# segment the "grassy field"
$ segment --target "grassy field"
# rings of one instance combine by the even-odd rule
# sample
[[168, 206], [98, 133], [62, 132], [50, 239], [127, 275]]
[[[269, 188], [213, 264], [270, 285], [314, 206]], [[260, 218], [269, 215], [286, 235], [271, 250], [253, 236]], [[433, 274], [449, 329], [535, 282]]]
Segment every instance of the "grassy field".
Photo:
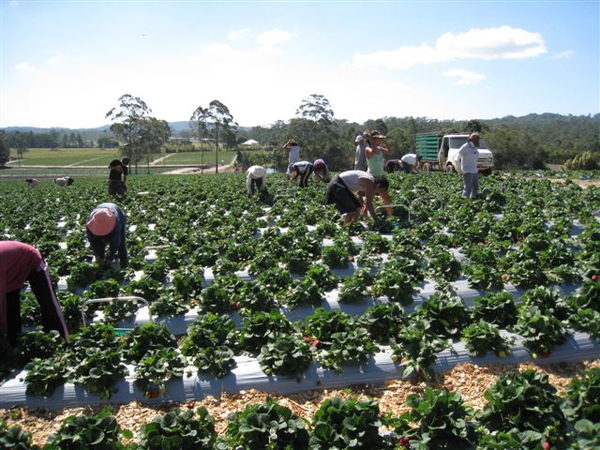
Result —
[[[67, 148], [55, 150], [47, 148], [35, 148], [25, 153], [22, 160], [18, 160], [15, 150], [11, 152], [12, 161], [4, 168], [0, 168], [0, 181], [35, 177], [36, 178], [53, 178], [63, 176], [71, 176], [75, 178], [104, 176], [108, 175], [107, 167], [110, 161], [121, 156], [119, 149], [84, 148]], [[145, 160], [139, 162], [137, 169], [137, 174], [159, 174], [176, 168], [205, 165], [214, 167], [216, 156], [215, 151], [151, 154], [149, 163]], [[236, 155], [236, 151], [220, 151], [219, 156], [219, 165], [225, 165], [232, 164]], [[173, 166], [167, 168], [161, 166]]]
[[[11, 151], [12, 162], [8, 166], [13, 167], [40, 166], [80, 167], [85, 166], [93, 166], [106, 167], [111, 160], [121, 157], [120, 150], [115, 148], [108, 149], [96, 148], [67, 148], [55, 150], [47, 148], [34, 148], [24, 153], [22, 160], [18, 160], [16, 151]], [[172, 165], [205, 164], [214, 165], [216, 155], [214, 151], [171, 153], [159, 153], [150, 155], [150, 163]], [[220, 151], [219, 156], [219, 164], [230, 164], [236, 156], [236, 151]], [[139, 164], [146, 164], [145, 160]]]

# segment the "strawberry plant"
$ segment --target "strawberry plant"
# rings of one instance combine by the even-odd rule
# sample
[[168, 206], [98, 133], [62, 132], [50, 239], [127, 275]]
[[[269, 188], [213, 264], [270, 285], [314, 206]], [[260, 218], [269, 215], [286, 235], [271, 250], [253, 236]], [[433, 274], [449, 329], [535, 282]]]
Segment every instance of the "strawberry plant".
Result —
[[459, 296], [453, 295], [449, 292], [436, 292], [415, 310], [412, 316], [421, 318], [427, 322], [432, 333], [448, 337], [458, 337], [464, 328], [469, 324], [470, 320], [469, 314], [464, 302]]
[[369, 269], [360, 267], [351, 275], [344, 278], [341, 284], [338, 296], [338, 300], [342, 303], [360, 303], [370, 296], [368, 288], [370, 286], [372, 277]]
[[309, 449], [329, 449], [368, 448], [379, 449], [384, 448], [384, 438], [378, 433], [381, 425], [381, 419], [379, 415], [379, 405], [373, 400], [359, 402], [354, 398], [343, 400], [338, 396], [325, 400], [313, 416], [312, 427], [309, 443]]
[[6, 422], [0, 421], [0, 448], [6, 449], [29, 450], [40, 450], [40, 447], [32, 444], [32, 437], [31, 433], [23, 429], [21, 426], [17, 425], [10, 427], [7, 426]]
[[290, 309], [293, 309], [301, 305], [306, 305], [317, 306], [321, 305], [325, 297], [325, 290], [316, 282], [307, 277], [301, 281], [293, 283], [293, 285], [286, 290], [280, 293], [278, 299], [280, 303]]
[[352, 327], [353, 320], [352, 317], [340, 310], [332, 310], [328, 311], [322, 308], [317, 308], [314, 313], [306, 318], [302, 326], [303, 335], [309, 337], [315, 337], [319, 342], [319, 346], [325, 349], [329, 348], [331, 337], [334, 333], [343, 332]]
[[141, 325], [137, 325], [123, 336], [120, 343], [125, 359], [129, 361], [140, 361], [148, 351], [154, 351], [164, 349], [171, 349], [173, 350], [177, 348], [177, 341], [174, 335], [168, 329], [165, 324], [161, 323], [150, 322]]
[[237, 364], [234, 358], [235, 354], [231, 347], [224, 345], [218, 345], [214, 346], [197, 349], [193, 355], [193, 364], [200, 372], [209, 373], [220, 379], [229, 374], [235, 368]]
[[113, 388], [117, 381], [124, 378], [128, 373], [127, 367], [122, 362], [122, 355], [120, 351], [90, 347], [79, 353], [77, 361], [73, 363], [72, 370], [70, 378], [74, 383], [82, 386], [92, 393], [97, 393], [101, 398], [106, 399], [110, 398], [113, 392]]
[[434, 279], [440, 279], [448, 281], [456, 280], [461, 275], [461, 264], [452, 253], [445, 249], [438, 246], [431, 246], [425, 252], [427, 264], [427, 273]]
[[257, 354], [263, 346], [270, 342], [274, 342], [279, 337], [283, 335], [287, 335], [293, 331], [293, 325], [288, 318], [276, 310], [269, 313], [261, 312], [254, 313], [243, 319], [242, 328], [240, 331], [239, 344], [241, 348], [253, 354]]
[[70, 351], [67, 356], [72, 370], [69, 374], [69, 379], [78, 384], [106, 399], [112, 395], [112, 389], [117, 381], [125, 377], [129, 373], [126, 367], [122, 362], [122, 352], [119, 345], [119, 338], [115, 334], [114, 326], [101, 324], [94, 324], [83, 328], [72, 338]]
[[396, 361], [400, 359], [400, 363], [404, 368], [402, 378], [408, 378], [414, 375], [418, 378], [422, 377], [428, 380], [435, 379], [435, 373], [432, 366], [437, 359], [437, 353], [449, 347], [448, 341], [437, 336], [431, 333], [429, 325], [425, 321], [419, 320], [411, 321], [408, 326], [401, 330], [394, 340], [392, 340], [392, 360]]
[[43, 359], [64, 354], [66, 347], [65, 342], [56, 330], [52, 330], [48, 332], [38, 331], [33, 331], [21, 334], [18, 339], [17, 347], [15, 350], [15, 356], [23, 365], [34, 358], [39, 358]]
[[485, 392], [484, 396], [486, 403], [481, 411], [476, 414], [477, 420], [490, 431], [495, 430], [507, 432], [513, 429], [520, 431], [531, 431], [543, 433], [547, 430], [553, 430], [554, 437], [560, 436], [564, 431], [566, 424], [566, 419], [561, 409], [560, 400], [555, 389], [548, 381], [548, 376], [532, 370], [526, 370], [520, 373], [513, 371], [502, 376]]
[[316, 263], [307, 271], [305, 280], [312, 282], [321, 287], [324, 291], [334, 289], [338, 284], [338, 278], [334, 274], [329, 266], [322, 263]]
[[262, 347], [258, 356], [258, 360], [261, 370], [268, 375], [294, 376], [298, 376], [304, 372], [309, 366], [313, 359], [313, 348], [312, 341], [308, 342], [301, 337], [295, 334], [286, 336], [282, 335], [272, 342], [268, 343]]
[[600, 341], [600, 312], [594, 310], [590, 308], [576, 310], [569, 318], [568, 323], [574, 330], [588, 333], [591, 337], [597, 341]]
[[402, 271], [392, 262], [388, 262], [381, 267], [374, 277], [372, 288], [372, 293], [374, 297], [387, 297], [390, 302], [395, 302], [399, 303], [403, 306], [408, 306], [414, 302], [413, 295], [415, 291], [416, 282], [406, 273]]
[[501, 335], [498, 327], [496, 325], [480, 320], [467, 326], [462, 332], [461, 339], [466, 342], [469, 354], [479, 357], [485, 356], [488, 352], [492, 352], [501, 357], [505, 357], [510, 354], [511, 350], [506, 340]]
[[324, 351], [319, 353], [317, 359], [323, 367], [333, 370], [336, 373], [342, 373], [342, 365], [349, 363], [357, 364], [361, 365], [366, 363], [371, 355], [379, 349], [373, 342], [371, 337], [366, 329], [358, 326], [354, 326], [345, 331], [332, 333], [326, 343]]
[[239, 303], [233, 299], [234, 293], [238, 287], [243, 281], [234, 275], [227, 275], [225, 276], [217, 276], [211, 284], [202, 291], [198, 299], [198, 306], [199, 312], [226, 313], [231, 312], [239, 308]]
[[576, 290], [572, 295], [570, 301], [576, 309], [590, 308], [596, 311], [600, 312], [600, 281], [597, 276], [596, 279], [589, 279], [584, 281]]
[[381, 303], [370, 307], [366, 310], [364, 315], [359, 318], [358, 322], [367, 329], [373, 341], [383, 344], [388, 344], [392, 338], [398, 334], [409, 322], [408, 316], [401, 307], [394, 303]]
[[64, 419], [58, 431], [50, 435], [43, 449], [54, 449], [91, 450], [123, 450], [126, 448], [121, 442], [121, 438], [131, 439], [133, 435], [129, 430], [122, 429], [113, 415], [108, 405], [104, 410], [96, 414], [87, 416], [82, 415], [80, 416], [71, 415]]
[[176, 350], [168, 348], [156, 349], [148, 350], [137, 363], [134, 375], [135, 379], [135, 383], [144, 393], [147, 398], [155, 398], [166, 393], [165, 383], [174, 378], [181, 378], [185, 367], [185, 363], [182, 357]]
[[[151, 315], [165, 318], [185, 315], [189, 311], [188, 298], [176, 293], [173, 286], [167, 286], [160, 294], [158, 298], [151, 304], [149, 308]], [[191, 304], [196, 302], [195, 299], [189, 299]]]
[[183, 410], [176, 408], [170, 410], [162, 416], [158, 416], [141, 427], [139, 442], [135, 448], [139, 450], [155, 450], [170, 449], [193, 450], [213, 450], [217, 437], [215, 429], [215, 421], [204, 407], [199, 407], [195, 411], [191, 409]]
[[564, 396], [563, 410], [567, 418], [574, 422], [578, 420], [585, 419], [595, 423], [600, 423], [600, 368], [591, 368], [578, 377], [571, 379], [566, 389]]
[[246, 406], [242, 411], [236, 412], [229, 416], [226, 436], [217, 443], [216, 450], [228, 450], [233, 448], [243, 450], [268, 449], [278, 449], [299, 450], [308, 449], [309, 435], [305, 421], [286, 407], [278, 404], [274, 399], [267, 398], [265, 402]]
[[511, 293], [504, 291], [499, 292], [488, 292], [482, 296], [476, 297], [473, 302], [473, 306], [470, 310], [471, 317], [474, 322], [481, 320], [496, 325], [500, 328], [509, 328], [517, 322], [518, 311]]
[[26, 393], [29, 395], [49, 397], [53, 394], [56, 388], [64, 384], [67, 379], [67, 368], [66, 361], [60, 358], [52, 357], [46, 359], [34, 358], [25, 366], [26, 374], [24, 378], [24, 382], [26, 387]]
[[556, 347], [566, 342], [568, 332], [561, 321], [552, 315], [543, 313], [538, 306], [530, 306], [522, 304], [519, 308], [519, 315], [514, 330], [523, 337], [523, 345], [529, 349], [532, 353], [534, 360], [539, 352], [542, 356], [552, 352]]
[[332, 269], [345, 269], [349, 266], [350, 254], [347, 250], [333, 246], [329, 246], [324, 248], [321, 252], [321, 256], [322, 262]]
[[536, 306], [545, 314], [551, 315], [560, 320], [564, 320], [568, 318], [571, 312], [568, 304], [564, 298], [562, 298], [557, 289], [551, 289], [540, 285], [539, 287], [533, 288], [524, 293], [521, 297], [521, 303], [523, 308], [532, 307]]
[[236, 346], [237, 336], [235, 329], [235, 324], [229, 315], [223, 314], [206, 313], [197, 317], [195, 322], [188, 326], [187, 333], [183, 338], [181, 344], [181, 350], [184, 355], [193, 356], [200, 349], [219, 345]]
[[470, 422], [471, 412], [464, 403], [459, 393], [451, 392], [447, 389], [433, 389], [427, 386], [422, 394], [409, 394], [405, 403], [411, 408], [409, 412], [402, 414], [401, 418], [405, 421], [417, 425], [407, 433], [410, 437], [409, 443], [417, 448], [454, 449], [459, 448], [463, 449], [472, 448], [476, 440], [474, 424]]

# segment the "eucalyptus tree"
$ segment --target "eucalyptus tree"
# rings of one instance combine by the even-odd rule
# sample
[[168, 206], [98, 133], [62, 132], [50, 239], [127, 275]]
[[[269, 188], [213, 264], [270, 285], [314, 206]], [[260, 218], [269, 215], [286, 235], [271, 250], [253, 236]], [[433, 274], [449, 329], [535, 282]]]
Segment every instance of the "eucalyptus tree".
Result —
[[127, 94], [123, 94], [119, 99], [119, 105], [106, 113], [105, 117], [109, 119], [113, 122], [110, 127], [111, 132], [125, 143], [122, 149], [123, 155], [129, 158], [135, 166], [137, 174], [137, 163], [141, 159], [143, 130], [145, 126], [144, 121], [150, 117], [151, 110], [144, 101], [137, 97]]
[[207, 109], [200, 106], [195, 110], [190, 118], [190, 124], [198, 133], [199, 140], [204, 136], [213, 135], [215, 139], [216, 152], [215, 173], [218, 173], [219, 163], [219, 137], [221, 133], [229, 133], [235, 131], [238, 126], [228, 108], [221, 102], [217, 100], [212, 100]]
[[291, 120], [288, 127], [288, 135], [300, 139], [302, 159], [324, 158], [330, 168], [347, 168], [354, 151], [353, 144], [342, 138], [339, 133], [336, 119], [328, 99], [322, 95], [314, 94], [304, 99], [296, 111], [297, 117]]
[[145, 154], [147, 163], [148, 173], [150, 173], [149, 167], [150, 161], [150, 155], [153, 153], [159, 153], [161, 148], [169, 139], [171, 135], [171, 129], [166, 121], [157, 119], [153, 117], [149, 117], [140, 121], [139, 128], [139, 133], [141, 150]]
[[[6, 144], [1, 135], [0, 137], [0, 166], [4, 166], [9, 160], [10, 162], [10, 149]], [[4, 133], [2, 130], [0, 133], [3, 135]]]

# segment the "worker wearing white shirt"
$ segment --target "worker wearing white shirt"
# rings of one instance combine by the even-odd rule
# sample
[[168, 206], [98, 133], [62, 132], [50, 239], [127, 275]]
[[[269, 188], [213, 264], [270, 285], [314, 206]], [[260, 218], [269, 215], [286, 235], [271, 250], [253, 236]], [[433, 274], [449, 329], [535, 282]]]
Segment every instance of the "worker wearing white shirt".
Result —
[[259, 165], [254, 165], [249, 167], [247, 171], [246, 184], [248, 197], [252, 197], [255, 192], [255, 188], [258, 188], [261, 193], [267, 193], [266, 178], [266, 169]]
[[480, 141], [480, 135], [477, 133], [472, 133], [465, 144], [461, 146], [458, 153], [463, 180], [463, 189], [462, 196], [465, 198], [477, 198], [479, 185], [479, 171], [477, 165], [477, 160], [479, 152], [478, 148]]
[[405, 173], [415, 172], [419, 172], [419, 165], [422, 158], [421, 156], [413, 153], [409, 153], [402, 156], [401, 159], [402, 167]]

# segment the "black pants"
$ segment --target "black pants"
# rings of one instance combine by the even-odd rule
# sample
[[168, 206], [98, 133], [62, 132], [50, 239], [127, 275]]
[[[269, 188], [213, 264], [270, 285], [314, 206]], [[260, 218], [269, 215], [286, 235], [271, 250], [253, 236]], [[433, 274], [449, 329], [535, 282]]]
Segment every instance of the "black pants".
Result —
[[[44, 331], [57, 330], [62, 337], [68, 342], [69, 336], [66, 324], [46, 267], [44, 261], [41, 266], [34, 270], [30, 275], [28, 279], [31, 289], [35, 296], [39, 304], [42, 318], [42, 324]], [[17, 343], [18, 337], [22, 330], [21, 306], [20, 302], [21, 293], [20, 289], [6, 293], [7, 333], [7, 338], [10, 345], [15, 347]]]

